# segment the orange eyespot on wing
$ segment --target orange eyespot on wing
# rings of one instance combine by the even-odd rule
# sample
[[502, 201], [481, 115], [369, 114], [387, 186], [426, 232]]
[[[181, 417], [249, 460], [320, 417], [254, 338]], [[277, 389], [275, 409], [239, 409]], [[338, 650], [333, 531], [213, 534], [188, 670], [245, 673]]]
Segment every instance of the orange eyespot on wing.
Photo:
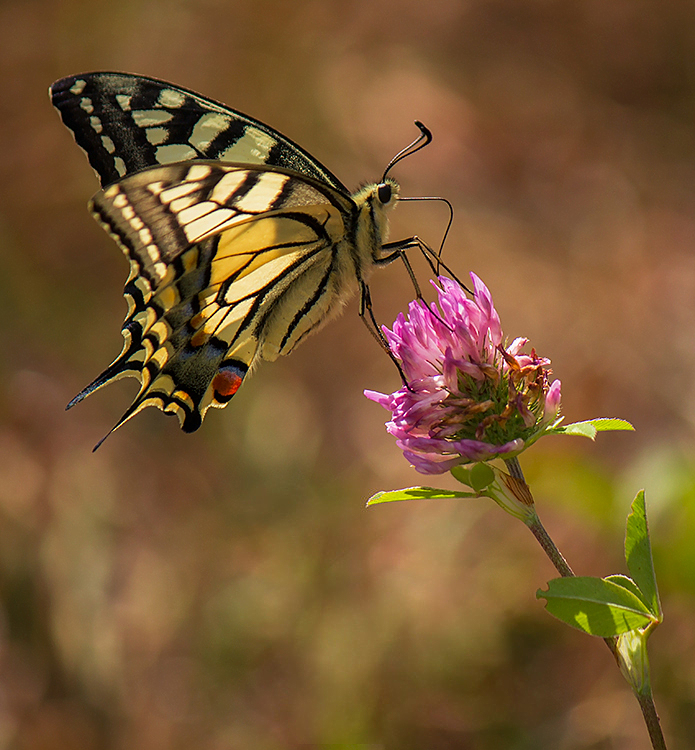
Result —
[[221, 367], [219, 372], [213, 379], [212, 385], [214, 393], [215, 400], [221, 403], [226, 403], [233, 397], [240, 387], [247, 369], [245, 366], [240, 366], [240, 363], [232, 363]]

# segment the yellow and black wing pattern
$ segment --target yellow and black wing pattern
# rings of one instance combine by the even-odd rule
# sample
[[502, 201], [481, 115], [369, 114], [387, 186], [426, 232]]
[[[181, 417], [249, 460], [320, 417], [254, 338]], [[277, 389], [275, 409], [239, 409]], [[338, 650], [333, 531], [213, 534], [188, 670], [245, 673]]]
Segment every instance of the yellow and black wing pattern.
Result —
[[130, 261], [131, 271], [125, 290], [129, 308], [123, 329], [125, 344], [122, 353], [108, 369], [77, 397], [76, 402], [102, 385], [125, 375], [134, 375], [141, 380], [141, 390], [123, 420], [150, 404], [179, 415], [184, 431], [197, 430], [208, 407], [225, 405], [238, 389], [245, 374], [257, 359], [271, 360], [288, 352], [323, 319], [341, 294], [346, 273], [341, 271], [340, 244], [346, 232], [343, 222], [346, 206], [335, 203], [335, 196], [287, 172], [196, 161], [149, 169], [117, 182], [98, 195], [91, 204], [93, 212], [121, 246]]
[[95, 72], [62, 78], [51, 85], [49, 94], [64, 123], [73, 133], [76, 141], [85, 151], [104, 187], [134, 172], [157, 165], [197, 159], [211, 159], [234, 163], [259, 164], [286, 169], [317, 179], [343, 192], [348, 192], [338, 179], [299, 145], [263, 123], [185, 88], [152, 78], [127, 73]]
[[140, 392], [114, 429], [149, 405], [177, 415], [184, 431], [197, 430], [208, 408], [225, 406], [255, 363], [289, 353], [304, 337], [336, 313], [348, 297], [363, 288], [373, 267], [379, 263], [387, 228], [386, 212], [397, 200], [397, 185], [391, 181], [368, 186], [352, 196], [331, 173], [293, 142], [262, 123], [172, 84], [127, 74], [91, 73], [60, 80], [51, 87], [52, 99], [105, 186], [91, 201], [90, 210], [121, 247], [131, 266], [124, 293], [129, 307], [122, 329], [125, 345], [116, 360], [68, 405], [68, 409], [99, 388], [126, 375], [140, 380]]

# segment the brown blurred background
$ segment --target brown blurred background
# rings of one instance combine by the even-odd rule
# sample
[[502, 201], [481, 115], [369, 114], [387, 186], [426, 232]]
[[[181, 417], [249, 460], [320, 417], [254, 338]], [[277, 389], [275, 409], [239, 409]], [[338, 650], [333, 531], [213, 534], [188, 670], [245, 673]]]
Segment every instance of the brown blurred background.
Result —
[[[454, 203], [457, 217], [444, 254], [461, 276], [474, 269], [491, 288], [508, 336], [527, 335], [562, 380], [567, 420], [618, 415], [635, 423], [637, 433], [605, 435], [597, 442], [549, 437], [521, 459], [547, 527], [579, 574], [626, 573], [621, 555], [626, 514], [635, 491], [645, 486], [666, 621], [650, 641], [656, 700], [672, 750], [695, 743], [695, 0], [465, 1], [128, 0], [115, 4], [71, 0], [1, 0], [0, 9], [1, 130], [0, 299], [0, 750], [280, 750], [323, 746], [377, 750], [644, 750], [648, 745], [638, 708], [603, 644], [553, 621], [533, 595], [555, 573], [526, 530], [486, 501], [363, 508], [374, 491], [421, 483], [382, 429], [386, 413], [362, 396], [362, 389], [391, 390], [398, 375], [357, 319], [356, 306], [286, 360], [260, 368], [224, 412], [212, 411], [198, 434], [182, 435], [175, 421], [150, 408], [91, 453], [91, 449], [128, 407], [137, 383], [123, 380], [66, 414], [63, 405], [119, 353], [126, 265], [120, 251], [85, 211], [97, 179], [46, 98], [47, 85], [60, 76], [95, 69], [120, 69], [172, 80], [266, 121], [302, 144], [350, 186], [378, 178], [389, 158], [414, 137], [416, 117], [434, 131], [434, 144], [394, 170], [406, 195], [444, 195]], [[402, 204], [395, 215], [393, 238], [417, 233], [437, 245], [447, 216], [437, 204]], [[413, 294], [402, 269], [394, 265], [373, 280], [376, 313], [389, 324]]]

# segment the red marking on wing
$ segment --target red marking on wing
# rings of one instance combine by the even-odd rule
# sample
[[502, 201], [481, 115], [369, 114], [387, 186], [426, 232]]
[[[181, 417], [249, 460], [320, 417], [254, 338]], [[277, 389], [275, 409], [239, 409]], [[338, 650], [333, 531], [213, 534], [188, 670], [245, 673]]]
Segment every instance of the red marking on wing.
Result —
[[237, 374], [228, 370], [218, 373], [214, 378], [212, 384], [216, 393], [225, 398], [231, 398], [237, 391], [241, 385], [243, 379]]

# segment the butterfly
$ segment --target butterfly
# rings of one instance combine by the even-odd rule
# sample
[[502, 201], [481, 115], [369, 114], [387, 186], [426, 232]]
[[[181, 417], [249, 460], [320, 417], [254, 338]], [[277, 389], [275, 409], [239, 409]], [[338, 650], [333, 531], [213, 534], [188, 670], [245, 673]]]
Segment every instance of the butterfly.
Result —
[[122, 328], [124, 347], [112, 364], [68, 404], [69, 409], [102, 386], [126, 376], [140, 380], [139, 393], [110, 433], [149, 405], [176, 415], [184, 432], [198, 430], [209, 407], [223, 408], [238, 390], [248, 372], [261, 360], [271, 361], [288, 353], [337, 313], [351, 296], [360, 293], [360, 314], [377, 339], [381, 335], [372, 313], [367, 283], [372, 270], [397, 258], [416, 238], [388, 243], [388, 215], [399, 200], [399, 185], [387, 175], [393, 164], [431, 141], [429, 130], [416, 121], [422, 134], [390, 161], [381, 180], [352, 193], [326, 168], [295, 142], [259, 121], [191, 91], [160, 80], [126, 73], [93, 72], [60, 79], [50, 87], [50, 98], [98, 174], [103, 188], [89, 203], [90, 211], [123, 250], [131, 269], [123, 292], [129, 307]]

